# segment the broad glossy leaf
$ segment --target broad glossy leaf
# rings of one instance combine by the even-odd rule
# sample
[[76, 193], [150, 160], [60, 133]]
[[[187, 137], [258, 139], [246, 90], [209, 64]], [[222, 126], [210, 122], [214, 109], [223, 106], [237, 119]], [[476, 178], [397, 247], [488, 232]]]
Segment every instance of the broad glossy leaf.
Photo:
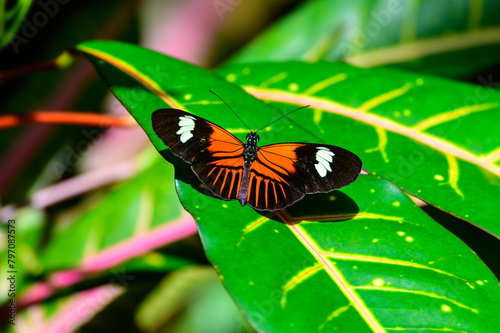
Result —
[[232, 61], [241, 62], [302, 60], [307, 61], [327, 60], [332, 61], [343, 60], [356, 66], [367, 67], [391, 65], [423, 72], [451, 76], [461, 76], [470, 75], [498, 62], [500, 51], [500, 4], [495, 1], [476, 1], [460, 0], [451, 2], [430, 0], [413, 1], [361, 0], [350, 1], [338, 0], [320, 0], [306, 2], [265, 32], [242, 50]]
[[[154, 110], [168, 106], [183, 109], [208, 119], [226, 128], [243, 140], [248, 131], [228, 109], [207, 90], [212, 89], [228, 101], [251, 128], [256, 129], [273, 120], [281, 113], [303, 105], [312, 105], [309, 109], [302, 110], [260, 132], [262, 145], [285, 141], [324, 142], [340, 146], [352, 151], [363, 159], [365, 170], [387, 178], [414, 195], [474, 224], [498, 237], [500, 236], [500, 224], [490, 217], [496, 214], [500, 196], [500, 172], [498, 149], [500, 145], [500, 130], [493, 120], [497, 118], [500, 108], [500, 94], [494, 90], [446, 80], [387, 69], [361, 69], [340, 63], [269, 63], [230, 66], [219, 71], [231, 84], [206, 71], [151, 51], [125, 44], [108, 42], [88, 42], [78, 48], [88, 55], [116, 95], [141, 125], [160, 153], [167, 148], [151, 129], [151, 114]], [[246, 94], [234, 84], [239, 85], [255, 96], [273, 103], [272, 108]]]
[[[341, 192], [307, 197], [287, 212], [269, 219], [248, 207], [241, 208], [238, 202], [225, 202], [200, 192], [193, 174], [184, 162], [175, 166], [179, 194], [184, 205], [196, 218], [209, 258], [222, 276], [228, 288], [253, 324], [265, 331], [303, 331], [304, 325], [312, 325], [315, 331], [321, 328], [349, 325], [350, 331], [382, 331], [382, 327], [409, 328], [408, 323], [424, 327], [481, 330], [493, 327], [487, 319], [497, 310], [498, 281], [470, 249], [417, 208], [396, 186], [372, 176], [364, 176]], [[104, 42], [89, 42], [78, 47], [94, 64], [116, 95], [142, 126], [158, 150], [173, 163], [177, 162], [151, 129], [151, 113], [156, 109], [168, 106], [184, 109], [209, 119], [228, 129], [241, 139], [247, 132], [238, 121], [215, 97], [208, 93], [208, 87], [223, 96], [248, 124], [255, 130], [281, 113], [246, 94], [239, 88], [206, 71], [154, 52], [122, 43]], [[317, 68], [294, 63], [285, 65], [267, 64], [231, 68], [222, 73], [230, 82], [262, 82], [263, 71], [267, 71], [269, 80], [263, 86], [267, 92], [283, 84], [294, 98], [306, 82], [310, 93], [333, 93], [327, 87], [336, 80], [325, 77], [339, 68], [350, 73], [377, 73], [385, 78], [376, 82], [376, 91], [361, 90], [352, 85], [335, 94], [358, 106], [370, 96], [375, 97], [396, 82], [406, 87], [400, 80], [404, 78], [418, 79], [414, 75], [382, 70], [374, 72], [333, 64], [325, 64]], [[366, 145], [376, 147], [376, 132], [373, 127], [346, 117], [327, 112], [305, 110], [290, 119], [279, 122], [262, 131], [261, 140], [264, 144], [279, 141], [321, 141], [321, 135], [330, 143], [340, 145], [366, 157], [371, 154], [383, 162], [380, 151], [362, 153]], [[372, 100], [367, 106], [375, 107], [389, 100], [395, 93]], [[368, 128], [373, 140], [359, 144]], [[293, 81], [287, 81], [288, 71], [284, 68], [295, 69]], [[290, 110], [293, 106], [279, 106], [280, 111]], [[371, 114], [352, 109], [352, 114]], [[470, 90], [470, 86], [460, 85], [462, 89]], [[397, 321], [411, 316], [411, 321]]]
[[[220, 277], [255, 327], [265, 332], [358, 332], [431, 329], [464, 332], [489, 332], [499, 323], [489, 322], [500, 309], [500, 287], [495, 277], [467, 246], [425, 214], [393, 184], [369, 175], [361, 175], [357, 181], [340, 191], [307, 197], [286, 211], [261, 215], [248, 207], [239, 207], [239, 202], [225, 202], [210, 197], [203, 206], [197, 201], [199, 189], [179, 180], [178, 189], [184, 205], [196, 218], [208, 258], [220, 273]], [[229, 212], [238, 210], [238, 218]]]
[[[360, 156], [367, 171], [385, 177], [412, 194], [446, 211], [473, 223], [500, 238], [500, 224], [492, 216], [496, 216], [500, 199], [500, 125], [496, 120], [500, 115], [500, 93], [495, 90], [428, 76], [419, 75], [386, 69], [361, 69], [340, 63], [326, 63], [310, 64], [291, 62], [282, 63], [230, 66], [218, 72], [257, 97], [270, 102], [279, 110], [290, 110], [298, 106], [309, 105], [313, 112], [301, 112], [290, 115], [291, 121], [310, 132], [311, 138], [350, 148]], [[293, 131], [282, 123], [281, 127], [273, 126], [273, 131], [278, 132], [283, 141], [292, 140], [296, 137], [308, 140], [300, 131]]]

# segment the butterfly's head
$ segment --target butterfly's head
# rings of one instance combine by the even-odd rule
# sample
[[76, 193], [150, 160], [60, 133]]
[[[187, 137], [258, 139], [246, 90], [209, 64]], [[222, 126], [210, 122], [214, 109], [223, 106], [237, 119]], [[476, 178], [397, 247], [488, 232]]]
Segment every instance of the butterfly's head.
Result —
[[247, 143], [253, 144], [256, 144], [260, 139], [259, 135], [257, 133], [253, 132], [252, 132], [248, 134], [247, 135], [246, 137]]
[[256, 145], [260, 138], [258, 134], [254, 132], [250, 132], [252, 133], [247, 134], [246, 138], [247, 142], [247, 144]]

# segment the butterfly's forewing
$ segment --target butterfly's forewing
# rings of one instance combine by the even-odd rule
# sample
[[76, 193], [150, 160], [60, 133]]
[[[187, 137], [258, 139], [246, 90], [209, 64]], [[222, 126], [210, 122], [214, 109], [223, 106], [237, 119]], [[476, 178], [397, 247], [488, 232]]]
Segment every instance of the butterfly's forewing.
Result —
[[[362, 167], [362, 162], [356, 155], [349, 151], [339, 147], [329, 145], [298, 143], [283, 143], [260, 147], [257, 155], [257, 159], [252, 165], [250, 173], [254, 176], [254, 181], [250, 183], [249, 193], [256, 193], [254, 189], [260, 191], [260, 196], [254, 194], [248, 196], [248, 203], [252, 206], [259, 209], [280, 209], [290, 205], [308, 193], [328, 192], [348, 185], [358, 177]], [[273, 186], [266, 185], [266, 179], [270, 180], [269, 184], [273, 183]], [[275, 196], [274, 188], [278, 189]]]
[[154, 112], [152, 116], [152, 128], [159, 137], [173, 152], [191, 165], [193, 170], [200, 180], [216, 195], [224, 199], [233, 200], [237, 198], [240, 182], [244, 167], [242, 142], [227, 131], [208, 121], [184, 111], [175, 109], [161, 109]]

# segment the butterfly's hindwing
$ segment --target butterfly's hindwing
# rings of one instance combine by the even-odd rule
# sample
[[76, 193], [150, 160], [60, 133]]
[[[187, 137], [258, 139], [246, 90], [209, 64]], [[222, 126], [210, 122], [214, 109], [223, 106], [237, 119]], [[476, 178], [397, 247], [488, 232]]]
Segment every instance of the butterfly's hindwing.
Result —
[[297, 191], [290, 185], [289, 177], [273, 164], [269, 164], [268, 161], [263, 161], [259, 158], [253, 162], [250, 171], [250, 175], [248, 189], [247, 203], [253, 207], [262, 210], [273, 210], [282, 209], [301, 199], [305, 195]]
[[197, 174], [199, 178], [205, 185], [208, 188], [216, 195], [224, 199], [231, 200], [235, 200], [238, 196], [238, 192], [240, 188], [242, 174], [244, 169], [243, 164], [243, 157], [238, 157], [240, 158], [214, 160], [205, 164], [206, 161], [194, 163], [192, 166], [193, 170]]

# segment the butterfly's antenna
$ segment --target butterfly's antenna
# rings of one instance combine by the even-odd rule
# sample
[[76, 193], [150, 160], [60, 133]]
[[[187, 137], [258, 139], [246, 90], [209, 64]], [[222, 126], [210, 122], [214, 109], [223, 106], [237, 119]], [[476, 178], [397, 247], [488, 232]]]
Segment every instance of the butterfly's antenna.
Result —
[[257, 130], [256, 133], [261, 130], [268, 126], [269, 126], [274, 123], [278, 121], [292, 113], [301, 109], [309, 107], [311, 105], [306, 105], [308, 106], [303, 106], [298, 108], [283, 115], [277, 119]]
[[210, 90], [208, 91], [210, 92], [220, 99], [238, 118], [247, 128], [248, 129], [251, 131], [249, 127], [246, 124], [238, 115], [223, 99], [214, 92]]

